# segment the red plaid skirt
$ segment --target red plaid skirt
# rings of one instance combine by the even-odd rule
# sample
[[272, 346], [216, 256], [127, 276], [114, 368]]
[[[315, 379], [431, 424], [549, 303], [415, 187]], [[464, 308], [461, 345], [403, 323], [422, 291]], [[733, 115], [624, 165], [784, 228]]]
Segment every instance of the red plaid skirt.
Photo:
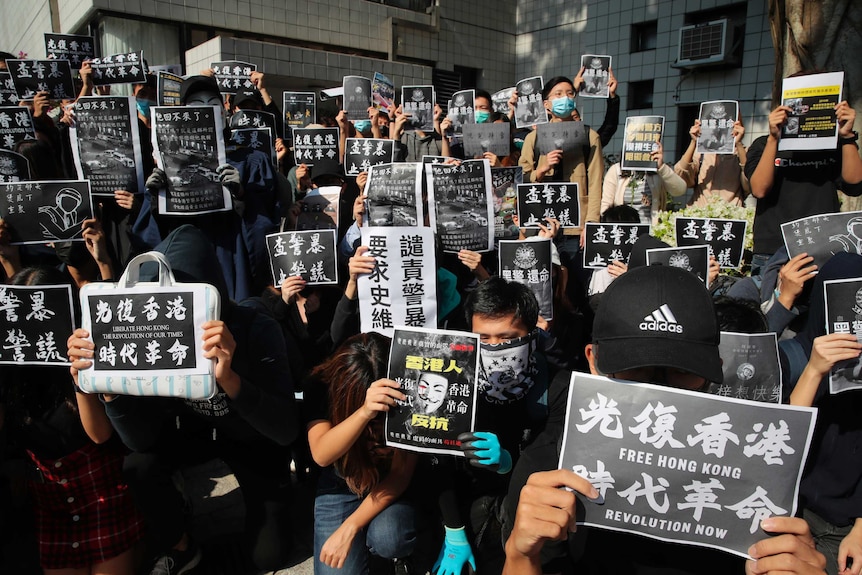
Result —
[[45, 569], [82, 568], [100, 563], [117, 556], [129, 549], [141, 538], [143, 522], [122, 479], [123, 455], [117, 449], [103, 445], [91, 444], [59, 460], [40, 460], [32, 453], [28, 454], [41, 473], [43, 481], [29, 483], [34, 499], [41, 565]]

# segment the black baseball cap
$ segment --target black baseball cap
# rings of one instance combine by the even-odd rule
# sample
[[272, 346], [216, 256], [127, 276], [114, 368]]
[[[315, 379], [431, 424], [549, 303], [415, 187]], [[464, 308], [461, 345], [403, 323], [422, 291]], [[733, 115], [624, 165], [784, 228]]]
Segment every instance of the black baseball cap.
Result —
[[613, 281], [604, 294], [596, 313], [593, 331], [593, 341], [598, 346], [596, 366], [602, 374], [612, 374], [643, 367], [669, 367], [696, 374], [712, 382], [720, 382], [723, 378], [719, 353], [719, 329], [711, 297], [701, 280], [686, 270], [660, 265], [653, 265], [630, 270]]
[[184, 105], [189, 95], [195, 93], [205, 91], [213, 92], [219, 95], [220, 91], [216, 78], [209, 76], [198, 75], [189, 77], [182, 82], [180, 90], [180, 100]]
[[231, 99], [231, 106], [243, 109], [243, 105], [251, 102], [255, 107], [257, 109], [263, 108], [264, 105], [262, 97], [257, 90], [244, 90], [236, 93]]

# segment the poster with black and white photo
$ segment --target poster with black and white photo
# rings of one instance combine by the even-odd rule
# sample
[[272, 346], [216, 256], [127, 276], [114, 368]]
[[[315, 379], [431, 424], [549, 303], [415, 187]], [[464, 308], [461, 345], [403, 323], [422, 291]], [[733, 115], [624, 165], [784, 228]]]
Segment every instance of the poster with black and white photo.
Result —
[[540, 224], [547, 225], [546, 219], [557, 219], [562, 228], [577, 228], [580, 224], [580, 214], [579, 185], [575, 183], [533, 183], [519, 185], [517, 191], [517, 212], [520, 226], [528, 228], [538, 228]]
[[94, 85], [101, 85], [131, 83], [142, 83], [146, 82], [147, 67], [143, 57], [143, 51], [116, 54], [94, 59], [90, 62], [92, 73], [92, 78]]
[[516, 128], [526, 128], [536, 125], [548, 123], [548, 115], [544, 105], [542, 96], [543, 86], [543, 79], [540, 75], [532, 78], [522, 79], [517, 83], [516, 88], [518, 95], [517, 101], [515, 107], [515, 114]]
[[334, 285], [338, 283], [337, 266], [337, 232], [333, 228], [328, 230], [292, 231], [267, 235], [266, 240], [269, 254], [274, 286], [278, 288], [287, 277], [300, 276], [306, 281], [306, 285]]
[[473, 123], [465, 124], [462, 128], [462, 134], [465, 158], [481, 158], [485, 152], [490, 152], [499, 157], [507, 157], [510, 153], [511, 135], [509, 122], [499, 123]]
[[7, 59], [6, 63], [12, 79], [18, 98], [25, 101], [33, 100], [36, 94], [40, 92], [48, 92], [50, 99], [55, 100], [72, 99], [76, 97], [70, 64], [68, 60], [39, 60]]
[[339, 207], [341, 186], [322, 186], [311, 190], [298, 202], [300, 211], [296, 219], [296, 231], [337, 229], [339, 220]]
[[582, 76], [584, 82], [578, 93], [579, 96], [594, 98], [609, 98], [609, 92], [610, 71], [612, 63], [612, 57], [609, 55], [598, 55], [588, 54], [581, 57], [581, 65], [584, 70]]
[[338, 172], [340, 168], [339, 159], [339, 130], [336, 126], [332, 128], [293, 128], [294, 157], [296, 165], [305, 164], [312, 167], [312, 176], [322, 173]]
[[490, 168], [488, 160], [466, 160], [459, 165], [449, 164], [433, 164], [425, 167], [428, 180], [428, 195], [429, 217], [431, 228], [435, 230], [443, 251], [456, 253], [462, 249], [478, 252], [485, 252], [493, 249], [494, 240], [494, 220]]
[[437, 301], [435, 243], [433, 229], [426, 227], [376, 227], [362, 226], [361, 231], [361, 245], [369, 247], [365, 255], [375, 258], [375, 266], [371, 274], [360, 274], [357, 285], [360, 311], [360, 332], [374, 331], [392, 338], [394, 326], [424, 327], [433, 329], [437, 327]]
[[464, 456], [457, 436], [474, 430], [477, 390], [479, 351], [479, 335], [464, 332], [397, 327], [393, 334], [387, 377], [399, 383], [401, 392], [405, 394], [406, 400], [396, 401], [386, 414], [385, 429], [385, 444], [419, 452]]
[[424, 221], [421, 186], [423, 164], [401, 162], [373, 166], [369, 173], [365, 192], [366, 196], [363, 225], [405, 227], [421, 225]]
[[92, 195], [113, 197], [115, 190], [124, 190], [134, 193], [145, 192], [144, 175], [137, 114], [134, 98], [122, 96], [92, 96], [79, 98], [75, 104], [75, 124], [70, 130], [71, 146], [78, 178], [90, 180]]
[[739, 400], [661, 386], [625, 382], [582, 373], [573, 373], [569, 389], [569, 401], [559, 467], [575, 472], [590, 481], [604, 502], [598, 503], [583, 499], [584, 511], [577, 524], [643, 535], [656, 539], [723, 550], [747, 558], [750, 545], [765, 537], [760, 522], [771, 516], [794, 516], [798, 502], [797, 493], [814, 428], [816, 409]]
[[516, 167], [501, 167], [491, 168], [492, 184], [492, 194], [494, 218], [494, 234], [495, 240], [508, 239], [515, 239], [519, 237], [519, 227], [514, 224], [513, 217], [516, 213], [517, 195], [517, 186], [523, 183], [523, 169], [517, 165]]
[[819, 269], [835, 254], [844, 252], [862, 255], [862, 212], [857, 211], [814, 215], [781, 224], [781, 231], [790, 259], [804, 252], [815, 260], [811, 263]]
[[381, 73], [375, 72], [373, 76], [371, 85], [373, 104], [375, 108], [388, 114], [390, 110], [394, 110], [395, 89], [394, 84], [388, 77]]
[[32, 112], [28, 106], [6, 106], [0, 107], [0, 147], [10, 150], [13, 150], [18, 143], [25, 140], [35, 140], [35, 131], [32, 116]]
[[[838, 333], [853, 334], [858, 341], [862, 342], [862, 279], [857, 278], [829, 280], [824, 281], [824, 292], [827, 334]], [[862, 358], [857, 358], [836, 363], [830, 372], [829, 381], [830, 393], [835, 394], [850, 390], [862, 389]]]
[[624, 147], [621, 165], [622, 170], [639, 171], [657, 171], [657, 162], [651, 159], [652, 152], [658, 148], [662, 138], [664, 123], [664, 116], [631, 116], [626, 118], [624, 137]]
[[4, 149], [0, 149], [0, 182], [8, 182], [10, 183], [30, 180], [30, 175], [29, 162], [23, 155]]
[[709, 218], [677, 217], [675, 221], [675, 236], [677, 246], [709, 245], [709, 255], [715, 257], [721, 268], [732, 268], [737, 269], [742, 266], [743, 250], [748, 222], [744, 220], [737, 220]]
[[842, 100], [844, 75], [843, 71], [784, 78], [782, 84], [781, 104], [791, 109], [782, 127], [778, 147], [779, 151], [792, 150], [835, 150], [837, 146], [838, 130], [837, 114], [834, 108]]
[[553, 319], [552, 253], [551, 239], [546, 238], [531, 238], [526, 240], [501, 240], [498, 245], [499, 276], [508, 281], [514, 281], [528, 286], [536, 297], [539, 307], [539, 313], [545, 320]]
[[650, 230], [649, 224], [620, 223], [604, 223], [586, 222], [584, 231], [585, 237], [585, 244], [583, 254], [583, 267], [591, 269], [600, 269], [608, 267], [612, 261], [618, 261], [628, 264], [629, 259], [633, 245], [641, 235], [648, 234]]
[[[589, 137], [584, 123], [580, 121], [568, 121], [566, 122], [555, 122], [539, 125], [536, 129], [536, 146], [539, 154], [544, 155], [556, 150], [560, 150], [567, 154], [577, 150], [582, 150], [589, 147]], [[584, 154], [585, 158], [588, 162], [588, 154]]]
[[373, 166], [392, 163], [394, 159], [394, 150], [395, 142], [390, 139], [356, 138], [347, 138], [344, 163], [345, 174], [349, 176], [355, 176], [362, 172], [368, 172]]
[[11, 106], [17, 106], [19, 101], [11, 75], [8, 71], [0, 71], [0, 107]]
[[85, 35], [60, 34], [50, 33], [44, 33], [46, 57], [49, 59], [62, 60], [68, 60], [72, 68], [76, 70], [80, 69], [82, 64], [86, 60], [92, 60], [96, 58], [94, 37]]
[[368, 119], [368, 108], [372, 106], [371, 83], [371, 79], [359, 76], [343, 76], [343, 109], [346, 113], [349, 120], [354, 121]]
[[53, 181], [32, 181], [12, 183], [0, 183], [0, 212], [11, 233], [11, 244], [32, 244], [71, 240], [83, 241], [82, 234], [82, 224], [84, 220], [94, 217], [89, 181], [55, 180]]
[[709, 273], [709, 246], [703, 245], [696, 245], [692, 246], [646, 249], [646, 264], [651, 265], [658, 263], [662, 265], [684, 269], [694, 274], [708, 287]]
[[284, 125], [284, 133], [289, 136], [294, 128], [304, 128], [311, 124], [316, 123], [316, 96], [314, 92], [289, 92], [285, 91], [283, 95]]
[[453, 95], [448, 107], [447, 115], [451, 122], [451, 131], [456, 137], [460, 137], [464, 126], [470, 124], [475, 124], [475, 89], [457, 91]]
[[157, 102], [159, 106], [177, 106], [182, 105], [180, 97], [181, 85], [184, 79], [180, 76], [169, 72], [162, 71], [157, 72]]
[[245, 90], [254, 90], [255, 86], [252, 82], [250, 77], [252, 72], [257, 70], [256, 64], [239, 61], [222, 61], [210, 63], [210, 67], [214, 74], [221, 93], [224, 94], [233, 94]]
[[151, 111], [153, 148], [158, 167], [165, 172], [169, 180], [167, 188], [159, 191], [159, 212], [168, 215], [197, 214], [232, 210], [232, 201], [230, 192], [220, 184], [217, 168], [226, 162], [225, 144], [223, 138], [223, 124], [221, 111], [215, 106], [171, 106], [167, 107], [153, 107]]
[[491, 98], [493, 111], [509, 116], [509, 101], [516, 88], [514, 87], [510, 87], [498, 91], [493, 94]]
[[67, 285], [23, 286], [4, 286], [0, 287], [0, 333], [5, 334], [0, 353], [0, 364], [55, 365], [70, 365], [68, 358], [67, 339], [74, 330], [74, 316], [71, 286]]
[[734, 124], [738, 117], [738, 101], [710, 101], [701, 103], [699, 117], [701, 134], [696, 143], [696, 152], [700, 154], [733, 154], [735, 146], [733, 131]]
[[402, 113], [409, 117], [404, 127], [405, 131], [420, 131], [430, 133], [434, 128], [434, 108], [436, 101], [436, 94], [433, 86], [402, 86]]
[[240, 148], [246, 148], [262, 152], [268, 156], [273, 166], [277, 166], [277, 158], [272, 130], [268, 127], [257, 127], [253, 128], [236, 128], [231, 130], [230, 135], [230, 143]]
[[719, 351], [722, 362], [723, 382], [713, 382], [710, 386], [709, 392], [720, 396], [778, 404], [782, 401], [781, 371], [777, 343], [776, 333], [759, 333], [753, 334], [721, 331]]

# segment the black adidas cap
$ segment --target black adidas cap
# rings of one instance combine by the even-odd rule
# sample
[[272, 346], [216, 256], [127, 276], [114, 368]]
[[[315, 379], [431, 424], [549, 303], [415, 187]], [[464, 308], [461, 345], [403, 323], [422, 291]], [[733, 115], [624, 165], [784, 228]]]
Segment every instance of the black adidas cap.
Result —
[[718, 349], [719, 341], [719, 330], [711, 296], [702, 282], [693, 274], [681, 269], [658, 265], [653, 265], [630, 270], [612, 282], [604, 294], [596, 314], [593, 330], [593, 342], [599, 346], [596, 366], [602, 374], [611, 374], [642, 367], [670, 367], [699, 375], [711, 382], [721, 382], [723, 377]]

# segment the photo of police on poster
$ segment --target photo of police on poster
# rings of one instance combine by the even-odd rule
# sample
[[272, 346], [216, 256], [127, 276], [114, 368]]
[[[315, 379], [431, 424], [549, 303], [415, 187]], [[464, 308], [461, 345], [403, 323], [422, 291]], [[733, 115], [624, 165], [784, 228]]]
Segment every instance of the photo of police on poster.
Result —
[[217, 168], [226, 162], [225, 144], [223, 138], [223, 124], [221, 111], [216, 106], [172, 106], [151, 108], [152, 128], [152, 143], [157, 166], [166, 173], [169, 182], [166, 188], [159, 191], [159, 212], [165, 214], [195, 214], [232, 210], [232, 201], [230, 192], [220, 184]]
[[90, 180], [92, 195], [113, 197], [115, 190], [124, 190], [134, 193], [144, 192], [144, 175], [137, 112], [133, 97], [110, 96], [91, 96], [79, 98], [75, 104], [75, 123], [70, 130], [71, 147], [78, 177]]
[[738, 101], [711, 101], [701, 103], [699, 117], [701, 134], [696, 143], [696, 153], [703, 154], [711, 153], [720, 154], [734, 154], [735, 144], [733, 133], [733, 126], [738, 117]]
[[180, 92], [181, 86], [183, 79], [181, 76], [164, 71], [157, 72], [157, 102], [159, 106], [177, 106], [181, 105]]
[[82, 64], [86, 60], [92, 60], [96, 58], [94, 37], [85, 35], [60, 34], [50, 33], [44, 33], [45, 49], [47, 58], [58, 60], [68, 60], [72, 68], [76, 70], [80, 69]]
[[35, 140], [35, 131], [33, 123], [32, 113], [29, 107], [16, 105], [14, 106], [6, 106], [0, 107], [0, 147], [9, 150], [13, 150], [18, 143], [25, 140]]
[[709, 392], [720, 396], [778, 404], [782, 402], [781, 368], [779, 358], [776, 333], [760, 333], [752, 334], [721, 331], [719, 351], [722, 362], [723, 381], [711, 383]]
[[373, 166], [370, 170], [365, 192], [366, 197], [363, 225], [376, 226], [415, 226], [424, 224], [424, 215], [421, 189], [422, 171], [423, 164], [401, 162]]
[[357, 285], [359, 302], [361, 332], [374, 331], [392, 338], [394, 326], [424, 327], [433, 329], [437, 327], [437, 296], [435, 242], [433, 229], [425, 227], [377, 227], [361, 226], [361, 245], [369, 247], [365, 255], [375, 258], [375, 269], [369, 274], [360, 274]]
[[395, 142], [390, 139], [358, 138], [347, 138], [344, 163], [345, 174], [349, 176], [355, 176], [362, 172], [367, 172], [374, 166], [392, 163], [394, 160]]
[[[553, 122], [537, 126], [536, 145], [539, 154], [544, 155], [556, 150], [560, 150], [567, 153], [577, 150], [589, 149], [588, 133], [584, 123], [580, 121], [571, 121], [569, 122]], [[588, 157], [590, 153], [586, 152], [583, 157]]]
[[290, 136], [292, 128], [304, 128], [311, 124], [316, 123], [316, 96], [314, 92], [291, 92], [285, 91], [283, 95], [284, 125], [284, 134]]
[[30, 180], [30, 174], [29, 163], [26, 157], [20, 154], [4, 149], [0, 149], [0, 182], [18, 182]]
[[436, 103], [436, 94], [433, 86], [428, 85], [424, 86], [402, 86], [402, 113], [409, 117], [404, 127], [405, 131], [420, 131], [430, 133], [434, 128], [434, 107]]
[[536, 297], [539, 307], [539, 313], [545, 320], [553, 320], [553, 284], [552, 280], [553, 266], [551, 240], [547, 238], [525, 240], [501, 240], [498, 245], [498, 253], [499, 263], [498, 268], [500, 277], [508, 281], [514, 281], [528, 286]]
[[488, 161], [484, 160], [466, 160], [459, 165], [449, 164], [433, 164], [425, 167], [428, 180], [428, 196], [429, 216], [431, 228], [436, 230], [438, 239], [443, 250], [447, 252], [457, 252], [463, 249], [479, 252], [485, 252], [493, 249], [494, 226], [490, 168]]
[[74, 315], [71, 285], [15, 286], [0, 286], [0, 333], [4, 334], [3, 344], [0, 348], [0, 364], [41, 365], [71, 365], [68, 360], [67, 337], [74, 329]]
[[458, 91], [453, 94], [448, 107], [447, 115], [451, 122], [451, 134], [460, 139], [464, 125], [475, 124], [475, 113], [474, 109], [475, 103], [475, 89]]
[[578, 93], [579, 96], [594, 98], [609, 98], [609, 84], [612, 59], [611, 55], [598, 55], [588, 54], [581, 57], [581, 66], [583, 69], [582, 77], [584, 82]]
[[388, 77], [381, 73], [375, 72], [373, 76], [371, 85], [373, 104], [375, 108], [388, 114], [390, 110], [394, 110], [395, 89], [394, 84]]
[[862, 211], [820, 214], [803, 218], [782, 224], [781, 229], [785, 245], [790, 259], [804, 252], [813, 258], [811, 265], [816, 265], [818, 270], [835, 254], [842, 252], [862, 255]]
[[0, 183], [0, 213], [11, 234], [11, 245], [33, 244], [70, 240], [82, 241], [82, 225], [84, 220], [93, 218], [94, 214], [89, 181], [80, 181], [54, 180], [50, 181], [32, 181], [13, 183]]
[[261, 152], [267, 155], [272, 165], [277, 167], [277, 157], [272, 129], [268, 127], [256, 127], [252, 128], [235, 128], [230, 131], [230, 144], [240, 148], [245, 148]]
[[603, 501], [593, 502], [581, 497], [585, 512], [578, 517], [578, 524], [647, 536], [656, 539], [723, 550], [747, 558], [750, 546], [764, 537], [760, 521], [773, 516], [793, 516], [797, 507], [797, 492], [814, 429], [816, 409], [746, 401], [661, 386], [628, 382], [574, 372], [569, 387], [569, 400], [559, 468], [573, 471], [591, 482]]
[[143, 57], [143, 51], [138, 51], [111, 55], [91, 60], [92, 78], [94, 85], [102, 85], [128, 83], [145, 83], [148, 70]]
[[620, 223], [607, 223], [585, 222], [585, 245], [583, 253], [583, 267], [590, 269], [600, 269], [608, 267], [613, 260], [628, 264], [633, 245], [641, 235], [648, 234], [650, 230], [649, 224]]
[[312, 177], [318, 174], [324, 173], [339, 172], [339, 130], [336, 126], [332, 128], [293, 128], [294, 157], [296, 165], [305, 164], [312, 167]]
[[781, 137], [778, 144], [779, 151], [792, 150], [836, 150], [838, 136], [838, 126], [835, 105], [842, 101], [844, 75], [843, 71], [783, 78], [781, 99], [782, 105], [789, 108], [788, 116], [781, 130]]
[[479, 352], [479, 335], [464, 332], [397, 327], [394, 331], [389, 359], [388, 378], [398, 382], [401, 390], [406, 396], [406, 401], [396, 401], [386, 414], [385, 431], [386, 445], [420, 452], [464, 456], [457, 436], [473, 431], [475, 422]]
[[519, 167], [501, 167], [491, 168], [493, 209], [494, 215], [494, 235], [495, 241], [503, 239], [515, 239], [519, 237], [519, 228], [514, 222], [514, 217], [517, 213], [517, 186], [523, 183], [523, 168]]
[[256, 64], [239, 61], [223, 61], [210, 63], [210, 68], [214, 74], [221, 93], [224, 94], [233, 94], [245, 90], [254, 90], [255, 86], [250, 79], [251, 73], [257, 70]]
[[346, 113], [349, 120], [354, 121], [368, 119], [368, 108], [372, 105], [371, 82], [369, 78], [358, 76], [343, 76], [343, 109]]
[[696, 275], [708, 289], [709, 273], [709, 246], [703, 245], [696, 245], [692, 246], [646, 249], [646, 265], [658, 264], [684, 269]]
[[[855, 335], [858, 341], [862, 341], [862, 278], [852, 278], [850, 279], [827, 280], [823, 282], [826, 313], [826, 334], [842, 333]], [[829, 375], [829, 393], [835, 394], [850, 390], [862, 389], [862, 357], [850, 360], [842, 361], [834, 365]]]
[[8, 71], [0, 71], [0, 107], [11, 106], [17, 106], [19, 101], [11, 75]]
[[517, 211], [520, 227], [531, 228], [538, 228], [540, 224], [547, 225], [546, 219], [557, 219], [562, 228], [577, 228], [580, 223], [580, 212], [579, 185], [575, 183], [532, 183], [519, 185], [517, 189]]
[[715, 257], [720, 267], [737, 269], [742, 266], [743, 250], [748, 222], [744, 220], [737, 220], [709, 218], [677, 217], [675, 221], [675, 236], [677, 246], [709, 245], [709, 255]]
[[48, 92], [50, 99], [55, 100], [74, 99], [77, 95], [75, 91], [70, 63], [68, 60], [41, 60], [7, 59], [6, 63], [14, 85], [19, 100], [28, 101], [33, 100], [38, 92]]
[[516, 85], [516, 90], [518, 95], [515, 107], [515, 113], [516, 129], [527, 128], [536, 125], [548, 123], [548, 114], [545, 108], [542, 96], [543, 86], [543, 80], [542, 76], [538, 76], [520, 80]]
[[278, 288], [287, 277], [300, 276], [306, 281], [306, 285], [334, 285], [338, 282], [337, 265], [337, 243], [336, 230], [291, 231], [267, 235], [266, 240], [270, 258], [270, 264], [273, 277], [273, 285]]
[[656, 150], [662, 138], [665, 117], [661, 116], [631, 116], [626, 118], [624, 137], [624, 148], [621, 163], [622, 170], [639, 171], [657, 171], [657, 162], [651, 158], [652, 152]]
[[468, 158], [482, 158], [485, 153], [489, 152], [499, 157], [505, 158], [511, 154], [511, 136], [510, 125], [507, 121], [498, 123], [470, 123], [463, 125], [462, 132], [464, 155]]

